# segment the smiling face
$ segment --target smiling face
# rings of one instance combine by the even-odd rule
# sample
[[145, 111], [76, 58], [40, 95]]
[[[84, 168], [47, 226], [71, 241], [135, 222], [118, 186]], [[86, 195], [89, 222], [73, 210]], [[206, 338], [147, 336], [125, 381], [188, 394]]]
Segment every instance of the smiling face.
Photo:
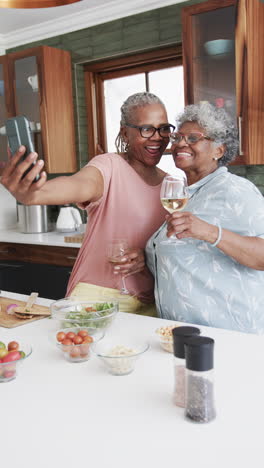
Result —
[[[176, 166], [181, 169], [186, 173], [188, 182], [189, 185], [196, 182], [216, 170], [218, 166], [217, 160], [221, 158], [224, 153], [224, 146], [222, 145], [216, 147], [212, 140], [204, 139], [199, 140], [198, 142], [192, 145], [187, 144], [184, 138], [178, 143], [172, 145], [172, 152], [174, 160]], [[206, 135], [206, 131], [196, 122], [186, 122], [179, 128], [178, 132], [182, 134], [188, 134], [194, 132], [199, 132]]]
[[[122, 127], [121, 131], [125, 142], [130, 146], [127, 153], [130, 163], [139, 163], [143, 165], [152, 167], [157, 165], [169, 142], [169, 137], [161, 137], [157, 131], [155, 133], [152, 137], [147, 138], [143, 138], [138, 128]], [[140, 126], [153, 126], [157, 128], [168, 123], [167, 113], [164, 107], [160, 104], [150, 104], [143, 106], [135, 107], [128, 123]]]

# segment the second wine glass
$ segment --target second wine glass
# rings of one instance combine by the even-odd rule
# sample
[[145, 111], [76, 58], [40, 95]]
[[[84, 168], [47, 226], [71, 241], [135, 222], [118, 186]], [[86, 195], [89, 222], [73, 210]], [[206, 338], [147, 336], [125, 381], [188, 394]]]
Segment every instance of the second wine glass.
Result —
[[[129, 247], [128, 243], [126, 239], [113, 239], [108, 245], [108, 261], [113, 264], [115, 264], [122, 263], [121, 258], [129, 252]], [[122, 294], [126, 294], [126, 295], [130, 294], [130, 293], [127, 288], [125, 282], [125, 276], [121, 274], [122, 288], [121, 286], [120, 293]]]
[[[171, 214], [176, 211], [181, 211], [185, 207], [187, 203], [189, 198], [189, 194], [187, 182], [186, 178], [182, 175], [176, 176], [167, 175], [163, 180], [160, 194], [161, 202], [164, 208]], [[178, 239], [174, 236], [171, 236], [169, 240], [163, 241], [163, 243], [171, 243], [176, 241]]]

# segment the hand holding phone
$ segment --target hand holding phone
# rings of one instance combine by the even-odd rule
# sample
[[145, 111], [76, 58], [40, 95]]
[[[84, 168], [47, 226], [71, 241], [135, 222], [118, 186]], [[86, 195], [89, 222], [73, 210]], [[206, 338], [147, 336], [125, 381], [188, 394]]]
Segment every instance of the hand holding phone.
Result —
[[[10, 149], [12, 156], [15, 154], [21, 145], [25, 146], [26, 150], [21, 160], [22, 161], [32, 152], [34, 152], [33, 136], [28, 119], [24, 116], [16, 116], [7, 120], [5, 124], [6, 128], [6, 132]], [[32, 169], [34, 163], [24, 172], [23, 177]], [[37, 175], [34, 181], [36, 181], [39, 179], [39, 175]]]

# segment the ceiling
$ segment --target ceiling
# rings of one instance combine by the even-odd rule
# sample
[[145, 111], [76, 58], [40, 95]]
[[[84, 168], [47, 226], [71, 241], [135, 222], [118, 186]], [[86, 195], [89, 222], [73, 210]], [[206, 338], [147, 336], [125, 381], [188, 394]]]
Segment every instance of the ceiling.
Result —
[[147, 0], [135, 0], [131, 1], [117, 0], [81, 0], [80, 2], [58, 7], [35, 9], [20, 9], [0, 8], [0, 55], [4, 54], [6, 49], [31, 42], [66, 33], [71, 31], [83, 29], [88, 27], [146, 11], [188, 1], [189, 0]]

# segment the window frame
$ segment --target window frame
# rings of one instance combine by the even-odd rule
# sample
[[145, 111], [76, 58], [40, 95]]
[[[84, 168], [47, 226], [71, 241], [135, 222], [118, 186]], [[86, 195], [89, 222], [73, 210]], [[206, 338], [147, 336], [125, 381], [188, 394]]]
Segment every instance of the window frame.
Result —
[[88, 144], [89, 152], [89, 159], [98, 154], [106, 152], [107, 143], [104, 92], [104, 80], [131, 75], [138, 73], [144, 73], [156, 70], [183, 65], [182, 50], [181, 44], [168, 47], [124, 56], [121, 56], [103, 61], [84, 64], [85, 97], [86, 95], [87, 123]]

